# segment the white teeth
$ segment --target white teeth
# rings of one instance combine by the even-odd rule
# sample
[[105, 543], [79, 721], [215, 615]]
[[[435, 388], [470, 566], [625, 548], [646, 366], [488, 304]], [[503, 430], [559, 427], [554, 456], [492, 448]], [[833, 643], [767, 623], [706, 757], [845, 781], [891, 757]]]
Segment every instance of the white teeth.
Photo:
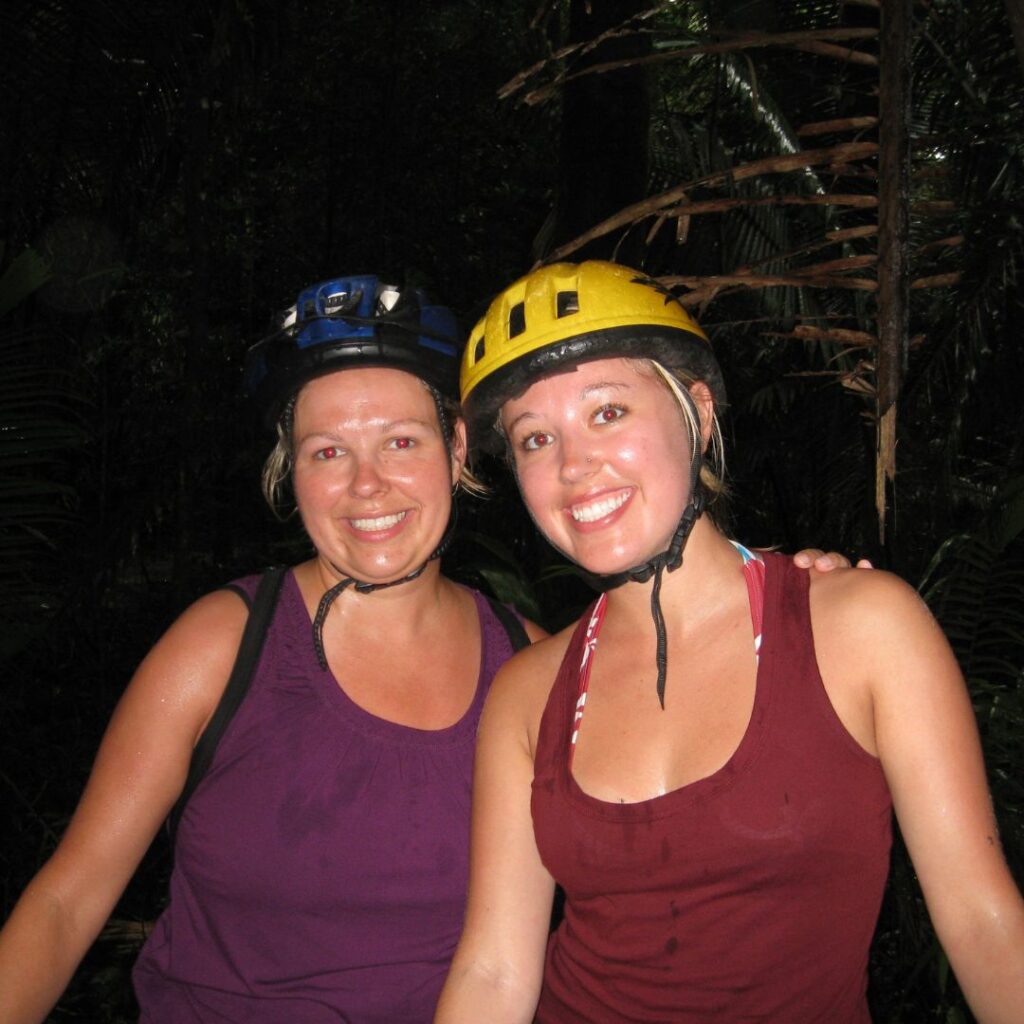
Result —
[[400, 522], [406, 517], [406, 511], [401, 513], [369, 519], [351, 519], [352, 526], [358, 530], [368, 532], [380, 531], [388, 529]]
[[588, 505], [573, 506], [570, 511], [574, 520], [586, 523], [593, 522], [606, 516], [620, 507], [626, 502], [630, 492], [624, 491]]

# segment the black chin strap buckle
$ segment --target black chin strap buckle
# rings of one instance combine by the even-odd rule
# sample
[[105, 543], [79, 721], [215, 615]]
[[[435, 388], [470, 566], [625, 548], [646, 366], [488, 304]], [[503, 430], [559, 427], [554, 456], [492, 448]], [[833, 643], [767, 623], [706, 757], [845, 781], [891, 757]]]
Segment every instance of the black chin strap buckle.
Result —
[[697, 487], [692, 500], [684, 511], [677, 529], [670, 546], [665, 555], [665, 567], [670, 573], [681, 566], [683, 549], [696, 521], [704, 511], [706, 504], [706, 496], [702, 487]]

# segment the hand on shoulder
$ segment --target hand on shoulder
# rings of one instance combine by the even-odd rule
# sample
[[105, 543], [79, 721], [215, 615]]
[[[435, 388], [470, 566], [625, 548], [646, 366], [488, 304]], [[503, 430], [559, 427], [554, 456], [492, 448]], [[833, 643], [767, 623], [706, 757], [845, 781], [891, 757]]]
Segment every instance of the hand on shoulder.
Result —
[[[850, 567], [851, 563], [847, 557], [836, 551], [825, 552], [820, 549], [810, 548], [805, 548], [796, 553], [793, 557], [793, 562], [797, 567], [807, 569], [814, 569], [818, 572], [826, 573], [836, 569]], [[856, 568], [873, 568], [872, 563], [866, 559], [859, 559], [856, 563]]]

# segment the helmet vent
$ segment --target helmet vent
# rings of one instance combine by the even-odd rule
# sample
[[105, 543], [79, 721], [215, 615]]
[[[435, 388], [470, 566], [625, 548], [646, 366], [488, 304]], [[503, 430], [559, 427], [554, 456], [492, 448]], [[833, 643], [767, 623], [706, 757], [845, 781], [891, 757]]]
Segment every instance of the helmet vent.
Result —
[[579, 307], [578, 292], [574, 291], [563, 291], [556, 294], [556, 316], [560, 318], [578, 313]]
[[523, 301], [511, 307], [509, 314], [509, 320], [508, 335], [510, 339], [522, 334], [526, 328], [525, 308]]
[[485, 351], [485, 336], [481, 335], [481, 336], [476, 343], [474, 349], [474, 363], [479, 362], [484, 357]]

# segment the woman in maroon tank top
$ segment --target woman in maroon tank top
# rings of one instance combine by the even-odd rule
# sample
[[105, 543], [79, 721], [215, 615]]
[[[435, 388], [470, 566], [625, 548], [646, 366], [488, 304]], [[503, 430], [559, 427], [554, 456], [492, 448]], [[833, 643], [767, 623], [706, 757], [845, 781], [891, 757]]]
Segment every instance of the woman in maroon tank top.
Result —
[[[868, 950], [887, 872], [893, 807], [944, 950], [979, 1021], [1017, 1022], [1024, 1002], [1024, 905], [999, 847], [970, 700], [948, 644], [915, 592], [890, 574], [849, 571], [810, 579], [777, 556], [754, 556], [725, 539], [713, 517], [720, 491], [722, 378], [705, 335], [668, 291], [643, 275], [615, 264], [593, 261], [544, 267], [505, 289], [473, 331], [463, 357], [462, 395], [472, 443], [508, 450], [530, 514], [554, 546], [605, 583], [605, 591], [578, 625], [519, 654], [499, 673], [482, 718], [475, 773], [469, 910], [466, 925], [438, 1010], [438, 1022], [757, 1022], [865, 1024]], [[565, 890], [565, 917], [549, 939], [548, 924], [555, 882]]]

